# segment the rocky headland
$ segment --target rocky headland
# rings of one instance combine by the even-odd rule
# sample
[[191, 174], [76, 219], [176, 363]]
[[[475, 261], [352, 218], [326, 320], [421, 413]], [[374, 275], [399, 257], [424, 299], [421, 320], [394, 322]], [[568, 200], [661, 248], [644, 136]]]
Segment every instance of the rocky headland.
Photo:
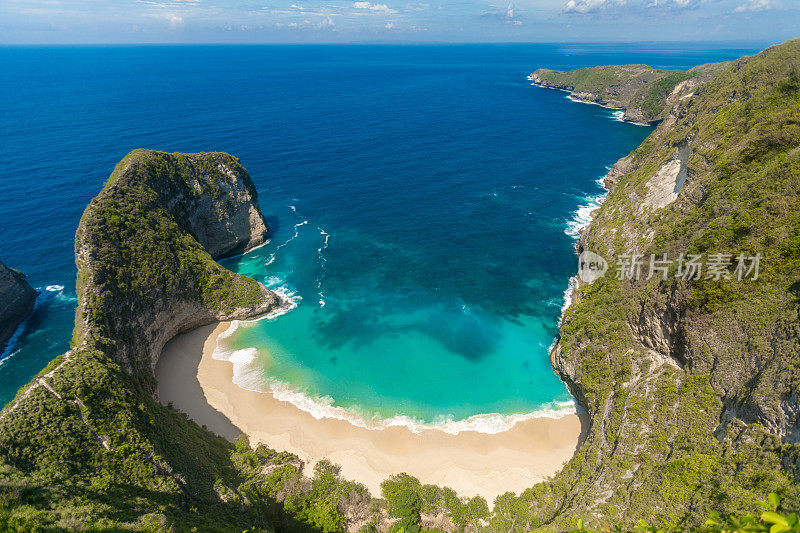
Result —
[[529, 79], [536, 85], [546, 88], [562, 90], [568, 92], [573, 100], [585, 103], [589, 103], [623, 111], [622, 120], [640, 124], [651, 124], [663, 119], [667, 109], [672, 107], [680, 98], [688, 98], [697, 86], [710, 80], [716, 72], [725, 67], [728, 63], [714, 63], [697, 66], [687, 71], [668, 71], [655, 69], [645, 65], [632, 65], [604, 66], [585, 68], [565, 72], [541, 68], [530, 74]]
[[20, 324], [33, 310], [37, 294], [35, 290], [29, 285], [23, 274], [0, 263], [0, 351], [1, 353], [6, 343]]

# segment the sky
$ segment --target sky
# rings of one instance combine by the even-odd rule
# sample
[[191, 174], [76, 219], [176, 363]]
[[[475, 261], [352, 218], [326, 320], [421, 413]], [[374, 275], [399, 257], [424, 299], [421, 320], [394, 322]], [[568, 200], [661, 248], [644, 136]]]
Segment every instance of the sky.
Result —
[[546, 42], [640, 41], [767, 41], [776, 43], [800, 35], [800, 0], [512, 0], [356, 0], [0, 0], [0, 44], [171, 43], [323, 43], [346, 42]]

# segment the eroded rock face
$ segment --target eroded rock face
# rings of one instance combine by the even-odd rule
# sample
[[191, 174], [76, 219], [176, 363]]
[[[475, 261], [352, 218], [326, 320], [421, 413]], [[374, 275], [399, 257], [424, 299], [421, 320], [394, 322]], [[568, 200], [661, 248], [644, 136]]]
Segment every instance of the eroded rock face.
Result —
[[275, 294], [254, 280], [233, 273], [217, 264], [214, 259], [244, 252], [266, 242], [268, 229], [258, 205], [255, 187], [237, 158], [224, 153], [172, 154], [150, 150], [134, 150], [119, 163], [101, 192], [86, 209], [76, 235], [76, 261], [79, 271], [78, 282], [79, 310], [76, 342], [98, 347], [133, 373], [149, 373], [155, 365], [165, 343], [179, 333], [219, 320], [243, 319], [263, 314], [280, 305], [281, 301]]
[[[683, 513], [702, 493], [706, 510], [724, 499], [721, 508], [753, 508], [769, 491], [785, 491], [794, 508], [800, 500], [800, 463], [793, 451], [800, 440], [798, 285], [796, 256], [784, 255], [772, 271], [763, 270], [758, 280], [737, 278], [732, 272], [717, 279], [708, 271], [694, 278], [679, 275], [680, 255], [704, 252], [707, 261], [715, 253], [735, 255], [751, 250], [768, 252], [781, 239], [774, 236], [798, 224], [777, 206], [796, 205], [797, 188], [794, 182], [798, 140], [796, 131], [783, 137], [780, 119], [798, 108], [797, 87], [785, 90], [786, 79], [794, 80], [800, 39], [739, 60], [712, 77], [715, 66], [692, 69], [699, 75], [677, 85], [667, 97], [663, 120], [644, 143], [614, 166], [604, 181], [611, 191], [578, 242], [578, 252], [593, 251], [611, 262], [626, 254], [675, 260], [673, 271], [662, 279], [608, 279], [596, 284], [578, 284], [561, 326], [561, 338], [550, 355], [554, 367], [592, 419], [586, 442], [553, 483], [569, 487], [552, 515], [569, 513], [603, 524], [610, 517], [621, 523], [635, 515], [656, 516], [663, 522], [701, 522], [704, 511]], [[688, 465], [705, 462], [713, 467], [709, 477], [697, 482], [682, 477]], [[681, 489], [693, 502], [678, 504]]]
[[664, 163], [655, 175], [647, 182], [648, 192], [643, 200], [643, 204], [653, 209], [659, 209], [667, 206], [676, 200], [685, 183], [688, 174], [687, 163], [692, 153], [688, 143], [683, 143], [676, 152], [675, 158]]
[[246, 170], [235, 157], [220, 153], [198, 154], [170, 154], [149, 150], [135, 150], [120, 162], [115, 171], [114, 185], [119, 181], [126, 183], [146, 179], [149, 186], [161, 196], [167, 208], [189, 227], [194, 236], [210, 255], [216, 259], [244, 252], [266, 242], [269, 229], [259, 208], [256, 190]]
[[37, 293], [27, 282], [23, 274], [0, 263], [0, 351], [4, 347], [6, 342], [23, 320], [30, 314], [33, 309]]

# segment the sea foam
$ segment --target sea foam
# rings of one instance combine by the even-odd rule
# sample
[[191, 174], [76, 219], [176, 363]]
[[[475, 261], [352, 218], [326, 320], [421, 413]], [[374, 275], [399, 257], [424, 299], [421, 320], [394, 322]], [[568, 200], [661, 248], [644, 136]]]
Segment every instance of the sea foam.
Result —
[[[538, 418], [556, 419], [576, 413], [578, 409], [574, 401], [553, 401], [532, 412], [511, 414], [491, 413], [477, 414], [464, 419], [457, 419], [443, 416], [433, 422], [427, 422], [411, 417], [400, 415], [385, 418], [358, 410], [335, 405], [334, 399], [329, 396], [313, 396], [285, 382], [272, 378], [267, 374], [258, 349], [251, 347], [233, 350], [227, 347], [225, 341], [241, 327], [249, 327], [255, 321], [232, 321], [229, 327], [217, 336], [217, 344], [212, 354], [212, 359], [230, 362], [233, 366], [233, 383], [242, 389], [269, 394], [276, 400], [288, 403], [318, 420], [327, 418], [345, 421], [357, 427], [372, 430], [382, 430], [392, 427], [405, 427], [416, 434], [431, 429], [454, 435], [467, 430], [487, 434], [495, 434], [510, 430], [518, 423]], [[277, 314], [265, 319], [274, 319], [281, 315]]]
[[0, 354], [0, 368], [18, 352], [17, 346], [20, 338], [25, 330], [30, 319], [36, 311], [45, 305], [53, 298], [61, 296], [65, 287], [62, 285], [47, 285], [44, 289], [39, 291], [34, 303], [34, 307], [32, 311], [18, 326], [7, 342], [5, 348]]
[[538, 418], [556, 419], [578, 412], [574, 401], [552, 402], [533, 412], [507, 415], [497, 413], [477, 414], [464, 419], [457, 420], [447, 417], [443, 417], [435, 422], [429, 423], [410, 417], [401, 415], [385, 418], [372, 414], [366, 414], [353, 409], [335, 405], [334, 399], [329, 396], [317, 397], [309, 395], [287, 383], [273, 379], [267, 376], [259, 359], [259, 352], [255, 347], [237, 350], [226, 350], [219, 341], [231, 335], [239, 325], [233, 324], [218, 337], [218, 344], [213, 354], [214, 359], [228, 361], [233, 364], [233, 381], [238, 387], [256, 392], [271, 394], [276, 400], [288, 403], [318, 420], [327, 418], [345, 421], [357, 427], [369, 430], [384, 430], [391, 427], [405, 427], [413, 433], [420, 433], [427, 430], [437, 430], [453, 435], [466, 431], [495, 434], [510, 430], [518, 423]]

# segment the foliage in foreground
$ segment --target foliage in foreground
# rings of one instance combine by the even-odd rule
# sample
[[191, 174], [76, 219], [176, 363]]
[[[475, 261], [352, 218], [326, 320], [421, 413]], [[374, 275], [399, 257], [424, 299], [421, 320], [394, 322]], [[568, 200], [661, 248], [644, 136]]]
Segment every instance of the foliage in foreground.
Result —
[[[0, 529], [8, 531], [340, 531], [349, 529], [410, 531], [486, 529], [495, 533], [574, 528], [578, 516], [591, 528], [639, 531], [797, 531], [795, 508], [800, 500], [796, 475], [800, 446], [769, 431], [769, 418], [800, 385], [797, 318], [800, 307], [800, 222], [797, 211], [800, 177], [800, 45], [796, 40], [727, 70], [684, 107], [688, 119], [656, 142], [651, 136], [631, 157], [638, 166], [603, 206], [597, 220], [616, 231], [602, 251], [627, 244], [614, 241], [655, 228], [652, 246], [670, 245], [700, 251], [728, 248], [770, 252], [762, 281], [742, 290], [735, 280], [696, 283], [673, 290], [656, 280], [642, 287], [606, 280], [578, 290], [582, 303], [569, 309], [562, 330], [562, 346], [579, 372], [579, 398], [596, 417], [586, 441], [561, 474], [520, 494], [502, 494], [489, 506], [482, 498], [461, 499], [450, 489], [427, 485], [401, 473], [384, 482], [381, 500], [371, 499], [361, 485], [343, 480], [331, 463], [321, 462], [310, 479], [295, 456], [258, 447], [254, 451], [244, 439], [229, 443], [153, 400], [152, 375], [132, 373], [110, 354], [135, 342], [108, 327], [123, 312], [136, 313], [155, 285], [167, 293], [187, 276], [197, 282], [196, 293], [180, 295], [222, 310], [250, 302], [246, 279], [237, 292], [236, 278], [216, 265], [161, 212], [138, 210], [148, 191], [101, 206], [88, 228], [102, 240], [95, 250], [110, 268], [96, 270], [94, 282], [119, 295], [119, 306], [94, 298], [85, 316], [95, 325], [93, 341], [57, 358], [18, 397], [16, 408], [0, 414]], [[689, 135], [696, 143], [692, 167], [699, 196], [642, 220], [626, 203]], [[678, 352], [671, 364], [656, 364], [631, 335], [631, 316], [670, 305], [687, 312], [686, 338], [697, 341], [692, 365], [681, 365]], [[734, 365], [754, 354], [769, 364], [754, 371]], [[755, 501], [774, 491], [770, 509], [755, 516]], [[125, 268], [129, 259], [148, 261], [147, 268]], [[138, 239], [129, 246], [112, 246], [108, 239]], [[724, 414], [732, 414], [719, 435], [714, 433]], [[126, 224], [148, 224], [134, 232]], [[737, 393], [723, 397], [720, 388]], [[667, 300], [676, 293], [685, 300]]]
[[[618, 532], [629, 531], [636, 533], [682, 533], [687, 532], [710, 533], [731, 533], [735, 532], [750, 533], [795, 533], [800, 532], [800, 520], [797, 512], [788, 512], [781, 509], [780, 504], [780, 498], [774, 493], [770, 493], [768, 502], [758, 502], [765, 510], [759, 515], [745, 514], [741, 516], [730, 516], [724, 519], [717, 513], [711, 513], [711, 517], [702, 525], [690, 528], [677, 527], [671, 528], [660, 528], [649, 525], [646, 521], [642, 520], [631, 529], [624, 529], [616, 526], [605, 530]], [[592, 533], [596, 530], [586, 528], [583, 521], [579, 520], [576, 528], [570, 531], [574, 533]]]

